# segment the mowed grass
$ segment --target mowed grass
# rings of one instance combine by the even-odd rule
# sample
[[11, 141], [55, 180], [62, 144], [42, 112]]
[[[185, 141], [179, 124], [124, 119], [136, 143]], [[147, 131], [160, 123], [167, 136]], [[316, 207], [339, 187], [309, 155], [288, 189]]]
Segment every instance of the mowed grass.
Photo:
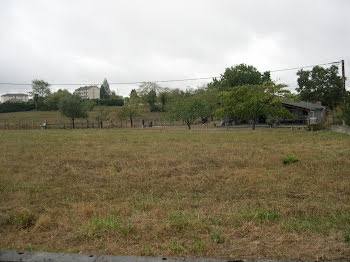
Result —
[[[73, 130], [0, 130], [0, 249], [20, 249], [65, 252], [158, 256], [266, 258], [350, 258], [350, 136], [327, 131], [307, 132], [274, 129], [217, 131], [191, 131], [157, 128], [153, 129]], [[281, 160], [287, 156], [297, 157], [299, 162], [284, 165]]]

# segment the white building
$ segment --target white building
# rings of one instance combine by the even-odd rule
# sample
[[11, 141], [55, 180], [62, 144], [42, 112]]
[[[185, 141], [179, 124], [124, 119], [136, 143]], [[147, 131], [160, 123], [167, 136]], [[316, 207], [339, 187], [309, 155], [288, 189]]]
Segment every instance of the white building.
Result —
[[7, 102], [27, 102], [28, 100], [28, 95], [26, 94], [18, 93], [14, 93], [12, 94], [5, 94], [1, 96], [1, 101], [2, 103]]
[[74, 94], [78, 95], [84, 99], [100, 99], [100, 89], [96, 86], [84, 86], [79, 88], [74, 91]]

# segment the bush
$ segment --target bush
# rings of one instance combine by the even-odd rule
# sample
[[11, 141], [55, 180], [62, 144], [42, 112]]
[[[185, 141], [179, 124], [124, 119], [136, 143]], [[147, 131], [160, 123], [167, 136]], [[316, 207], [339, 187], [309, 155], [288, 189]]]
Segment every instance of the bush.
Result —
[[111, 96], [110, 98], [96, 99], [95, 98], [95, 102], [99, 105], [114, 106], [122, 106], [124, 105], [124, 101], [123, 97], [119, 96]]
[[282, 163], [286, 165], [287, 164], [295, 163], [300, 161], [297, 157], [291, 156], [287, 156], [282, 159]]
[[17, 103], [10, 102], [6, 102], [1, 104], [0, 105], [0, 113], [16, 112], [29, 111], [33, 110], [35, 109], [35, 105], [31, 103], [27, 102], [15, 102]]

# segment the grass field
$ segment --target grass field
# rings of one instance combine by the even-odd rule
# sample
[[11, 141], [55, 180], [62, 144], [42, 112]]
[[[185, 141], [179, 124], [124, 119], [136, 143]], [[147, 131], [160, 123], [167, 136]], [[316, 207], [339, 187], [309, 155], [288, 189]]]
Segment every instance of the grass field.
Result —
[[[209, 131], [188, 131], [157, 128], [141, 130], [122, 129], [104, 130], [0, 130], [0, 249], [19, 249], [66, 252], [159, 256], [231, 257], [244, 258], [254, 257], [281, 258], [350, 258], [350, 136], [326, 131], [308, 132], [272, 129], [259, 130]], [[283, 164], [282, 159], [287, 156], [293, 156], [301, 161], [290, 164]]]

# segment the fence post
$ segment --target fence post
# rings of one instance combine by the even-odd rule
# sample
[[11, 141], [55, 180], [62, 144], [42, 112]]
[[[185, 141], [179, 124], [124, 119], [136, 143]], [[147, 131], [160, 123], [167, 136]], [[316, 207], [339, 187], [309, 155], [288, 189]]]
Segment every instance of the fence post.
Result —
[[87, 118], [86, 123], [86, 127], [89, 128], [89, 120]]

